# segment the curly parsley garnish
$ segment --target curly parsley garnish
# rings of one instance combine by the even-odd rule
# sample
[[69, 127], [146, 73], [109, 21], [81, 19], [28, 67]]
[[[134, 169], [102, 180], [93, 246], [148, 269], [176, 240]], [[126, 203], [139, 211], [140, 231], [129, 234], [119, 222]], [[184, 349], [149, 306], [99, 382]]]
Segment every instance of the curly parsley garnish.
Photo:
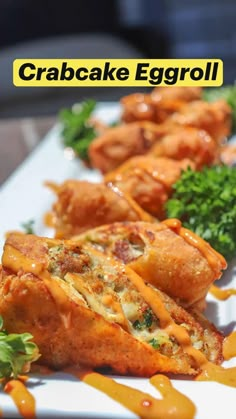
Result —
[[95, 100], [88, 100], [81, 103], [81, 105], [73, 107], [72, 109], [65, 109], [61, 110], [59, 114], [59, 118], [62, 124], [62, 132], [63, 142], [66, 147], [72, 148], [77, 155], [82, 159], [86, 161], [90, 160], [89, 159], [88, 154], [88, 149], [91, 142], [96, 137], [96, 133], [93, 127], [90, 125], [89, 120], [95, 108], [96, 104]]
[[226, 166], [222, 165], [204, 169], [200, 172], [196, 172], [190, 169], [190, 168], [182, 173], [181, 178], [173, 185], [174, 193], [171, 199], [166, 203], [167, 214], [169, 218], [177, 218], [181, 220], [184, 226], [193, 231], [208, 242], [229, 261], [236, 255], [236, 168]]

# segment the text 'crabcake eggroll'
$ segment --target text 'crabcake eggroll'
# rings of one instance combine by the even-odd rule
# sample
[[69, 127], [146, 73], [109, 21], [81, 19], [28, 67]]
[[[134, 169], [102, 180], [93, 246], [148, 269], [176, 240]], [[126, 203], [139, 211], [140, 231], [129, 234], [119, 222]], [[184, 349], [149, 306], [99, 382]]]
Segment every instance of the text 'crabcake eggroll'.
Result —
[[56, 369], [68, 366], [79, 365], [92, 368], [109, 367], [116, 373], [149, 376], [158, 371], [165, 372], [194, 374], [198, 371], [203, 360], [209, 360], [219, 364], [222, 360], [222, 335], [203, 317], [197, 315], [197, 320], [167, 296], [154, 287], [145, 284], [142, 278], [123, 264], [104, 255], [90, 246], [82, 247], [72, 241], [63, 241], [38, 237], [31, 235], [13, 234], [8, 237], [5, 245], [2, 261], [3, 268], [0, 286], [0, 313], [4, 319], [4, 325], [9, 332], [21, 333], [26, 331], [32, 334], [41, 354], [40, 362]]
[[154, 218], [143, 210], [128, 194], [123, 193], [114, 187], [113, 189], [102, 183], [97, 184], [84, 181], [68, 180], [59, 185], [49, 182], [45, 183], [57, 194], [57, 200], [54, 204], [50, 216], [50, 225], [55, 228], [55, 234], [56, 238], [67, 238], [94, 227], [116, 221], [122, 221], [127, 220], [132, 221], [141, 220], [153, 222]]
[[176, 160], [180, 160], [187, 158], [194, 162], [197, 171], [206, 166], [210, 166], [219, 160], [219, 147], [210, 135], [204, 130], [192, 127], [181, 127], [178, 129], [172, 130], [161, 138], [160, 141], [156, 142], [150, 150], [149, 154], [154, 157], [167, 157]]
[[222, 270], [226, 268], [226, 260], [206, 242], [202, 239], [190, 231], [182, 227], [178, 220], [170, 219], [160, 223], [153, 224], [142, 222], [136, 222], [116, 223], [91, 230], [75, 238], [80, 243], [86, 242], [91, 244], [108, 255], [114, 256], [129, 266], [146, 281], [157, 287], [169, 295], [185, 307], [195, 306], [202, 310], [205, 306], [205, 298], [211, 284], [222, 275]]
[[166, 218], [165, 209], [165, 204], [172, 193], [172, 186], [180, 177], [181, 173], [189, 167], [194, 168], [194, 163], [188, 159], [184, 159], [179, 161], [163, 157], [156, 158], [149, 155], [150, 156], [142, 156], [134, 157], [116, 169], [105, 176], [105, 183], [116, 186], [120, 190], [128, 194], [147, 212], [160, 219]]
[[143, 121], [139, 122], [135, 122], [130, 124], [125, 124], [107, 129], [103, 134], [92, 141], [89, 147], [89, 157], [92, 167], [99, 169], [102, 173], [106, 173], [114, 169], [130, 158], [136, 155], [143, 155], [147, 153], [155, 142], [167, 132], [167, 128], [147, 121]]

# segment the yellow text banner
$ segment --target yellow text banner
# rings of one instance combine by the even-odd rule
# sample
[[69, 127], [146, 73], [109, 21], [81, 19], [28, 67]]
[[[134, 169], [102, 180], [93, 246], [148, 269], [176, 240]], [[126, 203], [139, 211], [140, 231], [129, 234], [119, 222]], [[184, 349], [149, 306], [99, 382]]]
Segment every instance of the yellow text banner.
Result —
[[219, 86], [223, 85], [223, 62], [219, 59], [32, 59], [16, 59], [13, 63], [13, 82], [15, 86], [22, 87], [118, 87], [126, 86], [136, 87], [175, 86], [200, 86], [204, 87]]

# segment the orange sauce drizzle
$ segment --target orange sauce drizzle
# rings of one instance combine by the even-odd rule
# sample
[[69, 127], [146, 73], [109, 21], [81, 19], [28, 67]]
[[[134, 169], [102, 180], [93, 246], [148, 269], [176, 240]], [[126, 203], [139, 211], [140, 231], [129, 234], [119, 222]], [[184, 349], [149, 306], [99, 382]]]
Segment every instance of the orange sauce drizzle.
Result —
[[223, 346], [223, 355], [225, 360], [228, 360], [236, 356], [236, 331], [234, 331], [228, 336], [224, 339]]
[[6, 267], [16, 272], [17, 272], [21, 269], [28, 273], [32, 273], [39, 276], [44, 282], [46, 286], [49, 290], [57, 306], [65, 327], [68, 328], [71, 320], [70, 313], [67, 296], [66, 295], [59, 283], [55, 278], [52, 280], [50, 275], [46, 268], [47, 268], [46, 263], [42, 263], [36, 260], [31, 259], [23, 254], [12, 246], [5, 244], [4, 251], [2, 259], [2, 264]]
[[162, 375], [158, 375], [154, 376], [150, 379], [150, 383], [159, 390], [163, 397], [163, 399], [157, 399], [146, 393], [122, 384], [118, 383], [112, 379], [95, 372], [76, 371], [72, 369], [67, 369], [67, 371], [79, 378], [85, 383], [103, 392], [113, 399], [120, 403], [143, 419], [192, 419], [195, 415], [196, 409], [192, 401], [175, 389], [173, 387], [169, 379]]
[[236, 295], [236, 289], [222, 289], [214, 285], [212, 285], [209, 290], [210, 294], [211, 294], [216, 298], [219, 300], [227, 300], [230, 296], [235, 295]]
[[5, 244], [4, 248], [4, 252], [2, 258], [2, 265], [7, 268], [11, 269], [12, 271], [17, 272], [21, 269], [25, 271], [25, 272], [32, 273], [36, 275], [39, 275], [42, 271], [46, 269], [46, 266], [35, 259], [30, 259], [27, 255], [27, 257], [24, 255], [18, 250], [12, 246], [8, 244]]
[[[143, 173], [141, 172], [144, 172], [155, 180], [162, 184], [165, 188], [168, 188], [168, 185], [166, 183], [166, 173], [164, 173], [156, 168], [155, 169], [150, 166], [152, 165], [147, 164], [147, 161], [139, 160], [138, 162], [138, 166], [134, 167], [130, 166], [130, 162], [128, 161], [124, 163], [119, 167], [111, 172], [107, 174], [106, 173], [105, 180], [108, 182], [113, 182], [117, 180], [119, 181], [122, 180], [122, 175], [128, 172], [132, 169], [132, 172], [137, 174], [138, 175]], [[151, 157], [149, 155], [149, 162], [154, 160], [156, 160]]]
[[164, 305], [157, 292], [149, 286], [147, 286], [141, 278], [131, 270], [127, 267], [126, 267], [129, 278], [133, 283], [141, 294], [145, 300], [150, 306], [160, 322], [161, 328], [165, 331], [170, 335], [174, 336], [182, 348], [184, 352], [188, 354], [193, 357], [197, 366], [200, 366], [207, 362], [207, 360], [203, 354], [192, 346], [190, 337], [186, 329], [181, 326], [176, 324], [169, 313], [166, 309]]
[[221, 366], [213, 364], [214, 363], [208, 362], [207, 363], [202, 370], [202, 371], [196, 378], [197, 381], [214, 381], [228, 386], [235, 387], [236, 387], [236, 367], [228, 368], [227, 369]]
[[119, 196], [125, 199], [130, 206], [136, 213], [138, 216], [140, 220], [148, 222], [154, 222], [155, 220], [155, 218], [150, 215], [150, 214], [143, 210], [131, 196], [123, 191], [122, 191], [116, 186], [110, 182], [106, 184], [109, 188]]
[[56, 216], [51, 210], [50, 212], [46, 212], [43, 218], [43, 221], [46, 226], [51, 228], [55, 227], [56, 223]]
[[19, 380], [15, 380], [13, 379], [8, 382], [4, 387], [4, 391], [10, 395], [14, 402], [21, 415], [25, 418], [31, 418], [31, 419], [36, 417], [35, 408], [35, 400], [33, 396], [28, 390], [24, 384], [24, 383]]
[[[184, 352], [191, 356], [194, 362], [194, 367], [198, 368], [202, 371], [197, 378], [199, 380], [205, 380], [216, 381], [227, 385], [236, 387], [236, 367], [227, 369], [215, 365], [208, 361], [204, 354], [192, 346], [190, 337], [186, 329], [174, 322], [159, 296], [155, 290], [145, 284], [141, 277], [140, 277], [128, 267], [124, 267], [130, 280], [131, 280], [145, 300], [150, 306], [157, 317], [159, 318], [161, 327], [165, 331], [170, 335], [174, 336], [182, 348]], [[19, 251], [15, 251], [11, 246], [5, 246], [5, 251], [3, 257], [3, 265], [15, 270], [17, 272], [20, 268], [25, 270], [27, 272], [32, 272], [39, 274], [42, 279], [44, 280], [46, 285], [50, 290], [57, 304], [59, 304], [59, 310], [63, 310], [64, 307], [69, 307], [66, 303], [67, 297], [55, 279], [51, 280], [50, 275], [46, 270], [44, 265], [22, 255]], [[170, 222], [174, 223], [171, 219]]]
[[218, 263], [221, 262], [221, 269], [226, 269], [227, 265], [225, 258], [219, 253], [212, 248], [207, 242], [191, 231], [187, 229], [182, 227], [181, 221], [177, 219], [167, 219], [162, 222], [183, 238], [191, 245], [199, 250], [203, 255], [207, 259], [208, 263], [214, 270], [218, 268]]

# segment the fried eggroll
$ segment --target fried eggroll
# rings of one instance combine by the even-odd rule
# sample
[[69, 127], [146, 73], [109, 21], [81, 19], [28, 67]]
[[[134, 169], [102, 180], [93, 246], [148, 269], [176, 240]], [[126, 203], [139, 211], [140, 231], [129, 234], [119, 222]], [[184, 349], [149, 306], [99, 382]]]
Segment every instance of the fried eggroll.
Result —
[[222, 335], [204, 319], [204, 327], [192, 316], [159, 290], [145, 283], [135, 272], [117, 261], [107, 257], [90, 246], [82, 247], [72, 241], [63, 241], [36, 237], [32, 235], [12, 234], [8, 238], [4, 248], [2, 261], [3, 269], [0, 287], [0, 313], [4, 319], [4, 325], [9, 332], [21, 333], [26, 331], [32, 334], [41, 354], [40, 363], [56, 369], [77, 365], [93, 368], [110, 367], [115, 373], [149, 376], [158, 371], [163, 372], [194, 374], [199, 371], [202, 360], [209, 360], [219, 364], [222, 360]]
[[179, 161], [163, 157], [156, 158], [149, 155], [150, 156], [140, 156], [130, 159], [122, 165], [112, 172], [108, 173], [105, 177], [105, 182], [116, 187], [120, 190], [128, 194], [147, 212], [160, 219], [164, 219], [166, 217], [164, 205], [172, 193], [172, 185], [179, 179], [181, 172], [189, 167], [194, 168], [194, 163], [188, 159], [184, 159]]
[[140, 122], [136, 122], [129, 124], [125, 124], [115, 127], [107, 129], [103, 134], [92, 141], [89, 147], [89, 157], [92, 167], [99, 169], [102, 173], [106, 173], [114, 169], [131, 157], [138, 155], [143, 155], [147, 153], [155, 142], [167, 132], [167, 128], [147, 121], [142, 121]]
[[157, 87], [153, 89], [151, 93], [151, 97], [153, 101], [161, 103], [173, 100], [178, 100], [184, 102], [191, 102], [196, 100], [200, 100], [202, 96], [202, 88], [200, 87], [181, 87], [175, 86], [170, 88], [168, 87]]
[[130, 197], [126, 194], [119, 191], [115, 188], [112, 189], [101, 183], [97, 184], [84, 181], [68, 180], [59, 185], [49, 182], [45, 184], [50, 187], [57, 195], [57, 200], [53, 206], [50, 219], [52, 220], [52, 225], [55, 229], [55, 234], [56, 238], [68, 238], [81, 232], [97, 226], [117, 221], [122, 221], [127, 220], [132, 221], [143, 220], [152, 222], [154, 220], [152, 216], [148, 214]]
[[163, 87], [158, 87], [153, 90], [151, 94], [143, 94], [137, 93], [126, 96], [121, 99], [121, 103], [123, 111], [122, 116], [122, 120], [128, 123], [136, 121], [151, 121], [157, 123], [162, 123], [172, 114], [177, 111], [187, 102], [200, 99], [202, 91], [201, 88], [187, 87], [173, 87], [169, 88]]
[[206, 242], [190, 231], [182, 227], [180, 221], [168, 219], [161, 223], [130, 222], [122, 223], [116, 223], [91, 230], [75, 238], [79, 242], [86, 242], [91, 244], [108, 255], [112, 255], [130, 267], [146, 281], [160, 289], [173, 298], [184, 307], [194, 306], [202, 310], [205, 308], [205, 298], [211, 284], [222, 276], [222, 270], [226, 268], [226, 260], [218, 253]]
[[145, 94], [136, 93], [122, 98], [121, 101], [122, 108], [123, 110], [121, 118], [126, 123], [130, 123], [140, 121], [149, 121], [153, 122], [157, 124], [161, 124], [171, 115], [175, 112], [178, 112], [185, 102], [178, 100], [170, 100], [159, 102], [152, 99], [151, 95]]
[[214, 102], [209, 103], [204, 101], [194, 101], [184, 105], [179, 111], [175, 113], [168, 119], [167, 123], [171, 125], [172, 124], [180, 126], [190, 126], [202, 129], [208, 132], [211, 136], [216, 142], [218, 144], [222, 143], [226, 137], [230, 135], [232, 126], [232, 111], [230, 107], [225, 100], [219, 100]]
[[196, 170], [201, 170], [205, 166], [210, 166], [218, 161], [219, 148], [211, 136], [206, 131], [191, 127], [183, 127], [180, 129], [174, 130], [162, 137], [159, 141], [154, 144], [149, 153], [151, 156], [158, 157], [168, 157], [176, 160], [180, 160], [187, 158], [195, 163]]

